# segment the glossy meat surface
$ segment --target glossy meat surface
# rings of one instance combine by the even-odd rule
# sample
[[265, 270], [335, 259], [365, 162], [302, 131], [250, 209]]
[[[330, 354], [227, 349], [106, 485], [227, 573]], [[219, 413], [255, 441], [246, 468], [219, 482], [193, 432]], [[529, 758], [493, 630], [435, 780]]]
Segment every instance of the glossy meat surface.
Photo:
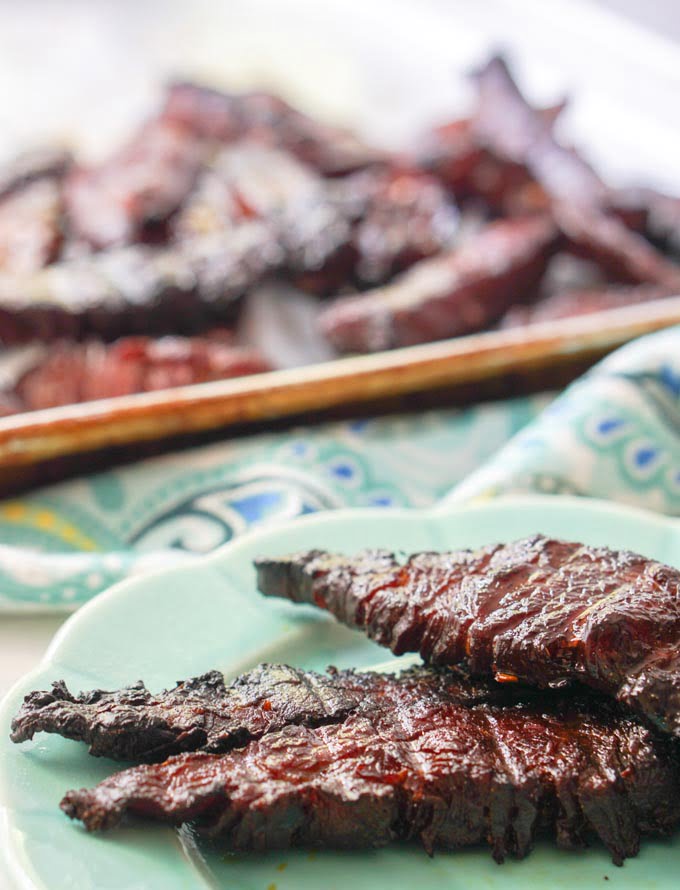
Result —
[[499, 703], [498, 687], [480, 685], [471, 697], [469, 682], [454, 673], [420, 668], [399, 677], [366, 673], [353, 675], [363, 690], [364, 704], [340, 721], [317, 726], [291, 725], [250, 742], [245, 748], [223, 754], [185, 753], [154, 765], [137, 766], [112, 776], [92, 789], [68, 792], [60, 805], [69, 816], [82, 820], [89, 830], [111, 828], [128, 812], [177, 824], [190, 820], [234, 850], [262, 850], [295, 846], [344, 848], [377, 847], [396, 841], [419, 840], [427, 851], [487, 842], [498, 862], [508, 855], [522, 857], [528, 853], [536, 836], [550, 834], [562, 848], [582, 847], [593, 835], [602, 839], [616, 863], [638, 852], [641, 835], [670, 832], [680, 818], [680, 777], [676, 755], [669, 741], [619, 711], [613, 703], [567, 693], [521, 697], [507, 690]]
[[134, 243], [164, 240], [164, 227], [172, 213], [181, 205], [192, 189], [205, 154], [205, 145], [195, 135], [178, 126], [162, 121], [151, 121], [142, 127], [130, 143], [101, 165], [94, 167], [76, 167], [69, 175], [65, 189], [65, 202], [70, 225], [76, 236], [97, 249], [113, 247]]
[[593, 260], [615, 280], [624, 282], [653, 284], [668, 288], [680, 288], [680, 266], [664, 256], [642, 236], [626, 227], [616, 216], [565, 202], [553, 205], [553, 214], [571, 249], [576, 254]]
[[598, 206], [606, 200], [607, 189], [590, 165], [575, 152], [559, 144], [553, 134], [553, 120], [530, 106], [515, 83], [503, 58], [496, 56], [481, 68], [474, 77], [479, 92], [478, 101], [471, 125], [478, 139], [490, 148], [500, 157], [524, 166], [552, 199], [561, 199], [580, 206]]
[[187, 338], [170, 336], [154, 340], [146, 337], [126, 337], [109, 344], [98, 341], [75, 342], [59, 341], [35, 352], [35, 363], [23, 371], [14, 384], [8, 386], [4, 393], [15, 407], [13, 412], [6, 406], [4, 413], [36, 410], [89, 401], [237, 377], [272, 370], [270, 366], [254, 348], [236, 345], [229, 332], [214, 331], [203, 337]]
[[343, 204], [335, 197], [335, 188], [315, 170], [286, 152], [251, 140], [231, 144], [219, 151], [209, 166], [202, 172], [195, 190], [173, 223], [174, 234], [179, 241], [213, 232], [228, 232], [246, 220], [257, 220], [267, 226], [281, 251], [281, 273], [304, 280], [304, 275], [328, 275], [327, 269], [336, 269], [335, 275], [343, 283], [350, 275], [353, 258], [349, 246], [353, 221]]
[[280, 147], [328, 176], [341, 175], [387, 159], [386, 154], [368, 146], [350, 131], [322, 123], [293, 108], [280, 97], [265, 93], [228, 94], [193, 83], [175, 83], [168, 88], [161, 119], [188, 130], [198, 137], [227, 142], [248, 138], [273, 147]]
[[187, 335], [230, 321], [234, 313], [236, 301], [281, 262], [281, 250], [267, 227], [255, 221], [243, 224], [230, 233], [216, 233], [192, 240], [172, 249], [141, 246], [124, 247], [54, 264], [32, 276], [0, 275], [0, 337], [5, 344], [24, 342], [28, 340], [79, 339], [94, 334], [109, 340], [129, 334], [155, 335], [180, 331]]
[[87, 743], [91, 754], [121, 760], [152, 762], [186, 751], [224, 752], [286, 726], [301, 724], [312, 726], [343, 720], [362, 701], [361, 684], [352, 672], [324, 675], [287, 666], [263, 664], [226, 685], [221, 673], [215, 671], [177, 684], [174, 688], [153, 695], [141, 682], [113, 692], [94, 690], [73, 696], [63, 682], [55, 682], [51, 690], [30, 692], [12, 723], [12, 741], [20, 743], [41, 732], [56, 733], [70, 739]]
[[477, 551], [415, 554], [401, 565], [391, 553], [370, 551], [353, 558], [313, 551], [281, 559], [262, 559], [257, 562], [258, 586], [263, 593], [317, 605], [396, 653], [419, 652], [426, 661], [438, 665], [466, 664], [473, 675], [521, 681], [541, 687], [578, 681], [601, 690], [642, 715], [667, 732], [680, 736], [680, 571], [626, 551], [620, 552], [537, 536], [505, 545], [488, 546]]
[[390, 284], [357, 296], [339, 299], [320, 315], [320, 329], [336, 348], [344, 352], [370, 352], [442, 339], [477, 331], [497, 320], [510, 306], [527, 298], [537, 286], [557, 243], [557, 232], [550, 219], [543, 216], [493, 222], [456, 249], [418, 263]]

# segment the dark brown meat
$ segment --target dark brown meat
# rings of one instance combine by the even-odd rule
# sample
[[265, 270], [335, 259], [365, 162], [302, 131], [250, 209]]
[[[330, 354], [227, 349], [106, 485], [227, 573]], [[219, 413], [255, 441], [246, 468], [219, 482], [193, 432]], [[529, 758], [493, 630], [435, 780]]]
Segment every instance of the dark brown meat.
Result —
[[76, 236], [97, 249], [143, 242], [155, 242], [165, 239], [167, 220], [186, 198], [194, 184], [206, 150], [203, 141], [181, 127], [162, 121], [151, 121], [142, 127], [130, 143], [101, 165], [88, 168], [77, 166], [68, 177], [64, 194], [70, 227]]
[[363, 678], [357, 680], [353, 672], [324, 675], [282, 665], [260, 665], [227, 685], [221, 673], [214, 671], [178, 684], [172, 689], [156, 694], [150, 693], [141, 682], [114, 692], [95, 690], [73, 696], [63, 682], [54, 683], [51, 691], [36, 691], [28, 695], [12, 724], [12, 740], [18, 744], [40, 732], [56, 733], [70, 739], [88, 743], [91, 755], [141, 762], [160, 761], [173, 754], [189, 751], [224, 752], [289, 725], [315, 726], [342, 720], [362, 702]]
[[247, 220], [261, 220], [276, 237], [282, 252], [282, 271], [295, 278], [317, 275], [337, 277], [343, 284], [351, 274], [353, 255], [350, 245], [353, 221], [346, 206], [335, 195], [335, 189], [313, 169], [286, 152], [251, 141], [241, 141], [223, 149], [200, 177], [197, 189], [175, 220], [174, 231], [180, 240], [211, 232], [227, 231]]
[[271, 232], [258, 222], [243, 224], [233, 231], [197, 238], [172, 248], [133, 246], [99, 253], [76, 260], [55, 264], [31, 276], [0, 276], [0, 337], [5, 344], [25, 342], [29, 340], [80, 339], [94, 334], [110, 341], [128, 334], [158, 335], [168, 333], [192, 334], [213, 326], [228, 323], [234, 316], [239, 298], [261, 280], [264, 275], [281, 264], [281, 249]]
[[437, 340], [477, 331], [494, 322], [513, 304], [525, 300], [537, 287], [557, 243], [557, 232], [550, 219], [543, 217], [529, 217], [492, 223], [457, 249], [418, 263], [392, 283], [357, 296], [340, 299], [320, 315], [321, 331], [338, 350], [345, 352], [369, 352]]
[[[520, 211], [548, 209], [549, 200], [542, 187], [538, 185], [524, 163], [515, 161], [495, 153], [484, 136], [476, 129], [474, 117], [455, 120], [435, 128], [427, 135], [417, 154], [421, 164], [436, 175], [453, 193], [460, 200], [480, 198], [495, 211]], [[536, 113], [550, 131], [567, 103], [562, 102], [554, 106], [539, 110]], [[498, 122], [499, 127], [512, 127], [512, 121]]]
[[496, 55], [474, 75], [479, 94], [472, 122], [472, 127], [477, 139], [498, 157], [525, 167], [535, 181], [541, 185], [552, 199], [563, 200], [581, 206], [599, 206], [607, 200], [608, 189], [594, 171], [576, 152], [559, 144], [553, 134], [553, 121], [529, 105], [514, 81], [504, 60]]
[[208, 232], [228, 229], [246, 219], [261, 219], [276, 233], [284, 256], [282, 273], [292, 278], [299, 287], [318, 294], [333, 293], [352, 283], [362, 288], [383, 281], [414, 263], [451, 245], [458, 226], [458, 211], [438, 181], [421, 171], [396, 165], [363, 171], [331, 182], [286, 152], [250, 141], [240, 141], [222, 150], [199, 179], [198, 187], [174, 221], [174, 230], [179, 240]]
[[254, 348], [236, 345], [228, 332], [209, 332], [208, 336], [188, 338], [170, 336], [154, 340], [146, 337], [127, 337], [110, 344], [99, 341], [80, 343], [58, 341], [37, 354], [34, 366], [24, 371], [12, 388], [3, 394], [13, 399], [14, 411], [5, 410], [4, 414], [42, 409], [94, 400], [232, 378], [272, 370], [269, 364]]
[[371, 551], [352, 559], [316, 551], [282, 559], [260, 559], [257, 564], [259, 589], [266, 594], [314, 604], [331, 612], [342, 622], [364, 630], [374, 640], [398, 653], [415, 651], [433, 665], [466, 664], [474, 675], [521, 681], [542, 687], [579, 680], [610, 695], [667, 731], [680, 737], [680, 571], [629, 552], [619, 552], [536, 536], [510, 544], [491, 546], [475, 551], [414, 555], [403, 566], [389, 553]]
[[626, 282], [654, 284], [671, 289], [680, 289], [680, 266], [663, 256], [642, 236], [627, 228], [622, 221], [613, 215], [606, 215], [599, 211], [565, 202], [553, 205], [553, 214], [571, 249], [576, 254], [593, 260], [615, 280]]
[[271, 146], [283, 148], [302, 161], [330, 176], [344, 174], [387, 159], [387, 154], [368, 146], [349, 131], [318, 122], [293, 108], [280, 98], [267, 93], [229, 94], [190, 83], [175, 83], [168, 88], [161, 118], [187, 129], [199, 137], [228, 142], [244, 138], [254, 139]]
[[680, 293], [680, 287], [676, 290], [651, 285], [619, 286], [611, 285], [579, 290], [557, 292], [531, 305], [512, 307], [501, 322], [502, 327], [508, 328], [584, 315], [602, 311], [630, 306], [670, 297]]
[[343, 180], [338, 186], [342, 193], [342, 200], [354, 205], [356, 224], [351, 238], [357, 259], [353, 274], [355, 284], [362, 288], [383, 282], [417, 262], [450, 248], [457, 233], [459, 220], [457, 209], [437, 180], [421, 170], [403, 165], [396, 165], [361, 172]]
[[642, 834], [667, 834], [680, 819], [680, 769], [672, 744], [607, 702], [561, 692], [546, 696], [510, 697], [499, 704], [497, 688], [471, 698], [469, 684], [454, 673], [417, 669], [399, 677], [373, 674], [353, 675], [363, 694], [363, 705], [350, 711], [343, 720], [318, 726], [290, 725], [250, 742], [245, 748], [224, 754], [184, 753], [157, 765], [139, 766], [111, 776], [92, 789], [68, 792], [60, 806], [70, 817], [81, 819], [89, 830], [111, 828], [128, 812], [177, 824], [191, 820], [234, 850], [260, 850], [293, 846], [349, 848], [378, 847], [394, 841], [419, 840], [427, 851], [488, 842], [496, 859], [527, 855], [535, 837], [550, 832], [562, 848], [582, 847], [593, 834], [604, 842], [616, 863], [637, 852]]

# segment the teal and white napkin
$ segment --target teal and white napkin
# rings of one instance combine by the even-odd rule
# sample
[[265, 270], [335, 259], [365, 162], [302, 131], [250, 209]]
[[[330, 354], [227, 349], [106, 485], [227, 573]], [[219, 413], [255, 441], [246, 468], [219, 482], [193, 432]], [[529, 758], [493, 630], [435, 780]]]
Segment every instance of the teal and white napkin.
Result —
[[249, 528], [286, 520], [311, 512], [347, 506], [429, 506], [443, 497], [465, 501], [521, 491], [564, 492], [608, 498], [680, 516], [680, 327], [629, 344], [608, 357], [551, 403], [544, 395], [462, 409], [340, 423], [257, 436], [172, 454], [52, 487], [0, 503], [0, 606], [5, 611], [73, 609], [123, 577], [197, 557], [218, 547]]

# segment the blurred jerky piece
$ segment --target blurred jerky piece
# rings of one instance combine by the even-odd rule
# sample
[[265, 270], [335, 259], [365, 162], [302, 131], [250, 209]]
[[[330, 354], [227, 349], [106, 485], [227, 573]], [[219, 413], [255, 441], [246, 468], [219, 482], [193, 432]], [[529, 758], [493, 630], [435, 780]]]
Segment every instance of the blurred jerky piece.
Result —
[[344, 352], [369, 352], [443, 339], [480, 330], [497, 320], [511, 305], [523, 301], [538, 285], [558, 241], [558, 233], [551, 218], [535, 216], [492, 223], [456, 250], [420, 262], [389, 285], [359, 295], [338, 300], [320, 316], [321, 330], [336, 348]]
[[[430, 132], [419, 152], [419, 162], [442, 181], [458, 199], [463, 201], [473, 198], [480, 198], [495, 211], [513, 212], [545, 209], [550, 202], [543, 188], [537, 184], [523, 162], [519, 163], [496, 154], [476, 132], [474, 118], [463, 118], [440, 126]], [[567, 103], [563, 102], [536, 112], [551, 130]]]
[[363, 287], [382, 282], [417, 261], [450, 246], [458, 227], [458, 211], [438, 181], [420, 170], [396, 165], [370, 169], [331, 182], [288, 153], [247, 140], [231, 145], [219, 153], [200, 177], [197, 188], [175, 220], [172, 228], [180, 240], [206, 232], [228, 229], [246, 219], [258, 219], [266, 223], [277, 238], [283, 254], [283, 271], [302, 289], [320, 294], [333, 293], [348, 283]]
[[459, 216], [457, 209], [437, 180], [419, 169], [395, 164], [389, 167], [361, 172], [345, 179], [339, 188], [343, 188], [350, 201], [354, 200], [359, 211], [352, 241], [357, 255], [355, 278], [358, 286], [367, 286], [384, 281], [418, 261], [450, 247], [458, 230]]
[[246, 137], [271, 146], [285, 149], [301, 160], [328, 176], [341, 175], [387, 159], [387, 154], [364, 144], [352, 131], [321, 123], [296, 110], [279, 97], [265, 93], [231, 94], [189, 83], [176, 83], [169, 86], [162, 112], [162, 119], [181, 126], [201, 137], [223, 141], [233, 141]]
[[10, 161], [0, 165], [0, 199], [36, 180], [45, 178], [54, 179], [62, 179], [72, 162], [71, 154], [65, 150], [55, 149], [39, 149], [23, 153]]
[[239, 298], [281, 263], [281, 251], [268, 229], [256, 221], [242, 224], [230, 232], [197, 238], [172, 248], [133, 246], [108, 251], [53, 265], [30, 276], [0, 275], [0, 336], [6, 345], [30, 340], [79, 339], [92, 334], [110, 340], [128, 334], [196, 333], [211, 326], [227, 323], [235, 316]]
[[501, 324], [504, 328], [520, 327], [530, 324], [577, 316], [649, 302], [670, 297], [680, 293], [680, 289], [676, 291], [652, 285], [617, 286], [613, 285], [581, 290], [574, 290], [555, 293], [531, 306], [514, 306], [504, 317]]
[[99, 166], [74, 168], [66, 181], [65, 198], [70, 225], [75, 235], [97, 249], [140, 242], [164, 241], [168, 219], [187, 197], [194, 184], [206, 150], [205, 142], [184, 128], [162, 120], [151, 120], [142, 127], [128, 144]]
[[552, 199], [563, 199], [582, 206], [600, 206], [607, 201], [608, 189], [588, 163], [573, 150], [558, 143], [553, 134], [553, 120], [530, 106], [515, 83], [503, 58], [495, 56], [473, 76], [478, 88], [478, 101], [472, 120], [472, 129], [477, 139], [501, 159], [523, 166]]
[[176, 218], [173, 228], [177, 238], [181, 240], [212, 231], [226, 231], [246, 220], [258, 219], [269, 228], [281, 249], [283, 271], [295, 278], [319, 274], [333, 282], [344, 283], [352, 271], [351, 222], [347, 208], [336, 196], [336, 190], [313, 169], [286, 152], [247, 139], [221, 150], [201, 175], [196, 190]]
[[672, 289], [680, 289], [680, 267], [659, 253], [644, 237], [629, 229], [615, 215], [607, 215], [598, 209], [564, 201], [553, 204], [553, 214], [572, 251], [578, 255], [593, 260], [615, 280], [634, 283], [649, 283]]
[[268, 364], [254, 349], [236, 345], [229, 331], [215, 331], [201, 338], [167, 337], [156, 339], [145, 337], [126, 337], [110, 345], [96, 340], [82, 343], [59, 341], [46, 347], [34, 365], [19, 378], [11, 391], [3, 394], [18, 411], [29, 411], [88, 401], [236, 377], [271, 370]]
[[[524, 165], [552, 201], [552, 211], [572, 250], [579, 255], [592, 259], [616, 280], [637, 283], [649, 283], [674, 288], [680, 284], [680, 269], [664, 258], [641, 237], [625, 227], [626, 216], [608, 212], [612, 199], [610, 191], [590, 167], [576, 152], [561, 145], [555, 140], [550, 126], [524, 99], [513, 80], [505, 63], [500, 57], [495, 57], [475, 75], [479, 90], [479, 101], [474, 120], [474, 130], [499, 156]], [[634, 222], [632, 215], [627, 221]]]
[[295, 284], [303, 290], [324, 295], [337, 293], [342, 287], [353, 286], [361, 290], [380, 284], [422, 259], [436, 254], [451, 247], [459, 230], [459, 215], [456, 206], [436, 178], [416, 168], [395, 164], [358, 172], [328, 184], [331, 200], [349, 226], [346, 244], [327, 262], [316, 267], [309, 262], [292, 270]]

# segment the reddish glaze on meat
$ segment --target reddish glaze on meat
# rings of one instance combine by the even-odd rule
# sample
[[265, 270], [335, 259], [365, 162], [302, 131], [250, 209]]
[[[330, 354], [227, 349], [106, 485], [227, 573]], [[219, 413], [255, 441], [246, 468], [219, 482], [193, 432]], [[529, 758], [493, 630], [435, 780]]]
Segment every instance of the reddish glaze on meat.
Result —
[[192, 820], [231, 850], [257, 850], [292, 847], [367, 848], [399, 841], [419, 840], [428, 852], [488, 842], [496, 860], [527, 855], [536, 836], [548, 833], [564, 848], [582, 847], [593, 836], [601, 838], [617, 864], [637, 853], [642, 835], [668, 833], [680, 818], [680, 770], [672, 743], [620, 712], [613, 703], [562, 692], [547, 696], [499, 694], [497, 687], [472, 686], [458, 674], [419, 668], [400, 677], [372, 674], [354, 674], [351, 681], [361, 687], [362, 702], [341, 720], [318, 726], [290, 725], [250, 742], [245, 748], [220, 755], [201, 753], [180, 754], [160, 764], [135, 767], [109, 777], [94, 788], [68, 792], [60, 805], [69, 816], [82, 820], [89, 830], [111, 828], [128, 812], [177, 824]]
[[256, 221], [243, 224], [230, 232], [216, 233], [187, 241], [173, 248], [133, 246], [110, 250], [54, 264], [30, 276], [0, 274], [0, 338], [6, 345], [30, 340], [81, 339], [92, 335], [111, 340], [129, 334], [158, 335], [179, 330], [191, 334], [233, 320], [238, 300], [268, 273], [281, 264], [281, 249], [269, 229]]
[[472, 126], [478, 140], [489, 148], [499, 157], [523, 166], [552, 199], [561, 199], [580, 206], [598, 206], [606, 200], [608, 191], [591, 166], [573, 150], [566, 148], [557, 142], [553, 134], [553, 120], [530, 106], [515, 83], [504, 60], [496, 55], [474, 75], [479, 93]]
[[136, 243], [164, 240], [166, 222], [187, 197], [193, 186], [205, 154], [205, 144], [193, 134], [182, 128], [167, 122], [154, 120], [144, 125], [130, 143], [108, 160], [96, 167], [76, 167], [68, 177], [65, 190], [65, 198], [69, 224], [75, 235], [97, 249]]
[[680, 289], [680, 266], [665, 257], [640, 235], [629, 229], [614, 215], [606, 215], [599, 211], [564, 202], [553, 206], [553, 213], [560, 228], [566, 237], [570, 249], [577, 254], [593, 260], [615, 280], [634, 283], [646, 283], [673, 289]]
[[352, 235], [352, 245], [356, 255], [353, 277], [357, 286], [362, 288], [383, 282], [419, 261], [450, 248], [457, 233], [459, 220], [458, 211], [437, 179], [414, 167], [395, 164], [389, 167], [364, 171], [344, 179], [336, 188], [341, 191], [343, 201], [356, 208], [352, 215], [356, 220]]
[[231, 228], [247, 218], [265, 222], [279, 241], [283, 258], [281, 272], [305, 290], [321, 294], [330, 294], [349, 284], [365, 287], [385, 280], [423, 258], [450, 246], [458, 227], [458, 214], [454, 204], [438, 181], [420, 170], [395, 165], [367, 170], [336, 180], [324, 179], [317, 171], [285, 152], [250, 140], [235, 143], [221, 150], [201, 176], [196, 190], [174, 221], [173, 228], [179, 239]]
[[[428, 135], [418, 153], [420, 163], [434, 174], [461, 200], [480, 199], [495, 211], [512, 213], [545, 210], [549, 205], [549, 200], [543, 188], [535, 180], [523, 160], [513, 159], [504, 152], [494, 150], [494, 139], [489, 140], [476, 126], [475, 116], [456, 120], [435, 128]], [[567, 103], [563, 103], [534, 112], [550, 132]], [[504, 130], [512, 126], [511, 120], [496, 121], [497, 128]], [[499, 113], [499, 109], [487, 109], [487, 113]]]
[[525, 300], [535, 289], [557, 244], [557, 232], [551, 220], [544, 217], [529, 217], [492, 223], [458, 248], [417, 264], [389, 285], [359, 295], [338, 300], [320, 315], [320, 329], [336, 348], [344, 352], [368, 352], [416, 344], [477, 331], [494, 322], [513, 304]]
[[284, 151], [250, 140], [232, 144], [218, 152], [209, 167], [202, 173], [195, 191], [175, 220], [173, 230], [180, 240], [212, 232], [228, 232], [245, 220], [258, 220], [267, 226], [281, 250], [281, 273], [301, 280], [306, 275], [326, 276], [331, 268], [342, 283], [351, 275], [352, 254], [349, 248], [353, 221], [342, 202], [336, 198], [334, 187], [315, 170]]
[[175, 83], [168, 88], [164, 107], [161, 114], [163, 119], [186, 129], [200, 137], [225, 142], [231, 142], [246, 138], [274, 147], [279, 147], [328, 176], [341, 175], [387, 159], [387, 154], [368, 146], [350, 131], [319, 122], [293, 108], [281, 98], [264, 92], [241, 94], [230, 94], [190, 83]]
[[39, 354], [35, 366], [24, 372], [8, 395], [18, 411], [38, 410], [63, 405], [237, 377], [271, 370], [271, 366], [252, 348], [235, 345], [229, 332], [217, 332], [212, 336], [190, 338], [166, 337], [156, 340], [145, 337], [127, 337], [110, 344], [99, 341], [80, 343], [58, 341]]
[[599, 689], [648, 718], [664, 730], [680, 737], [680, 571], [637, 555], [536, 536], [506, 545], [490, 546], [477, 551], [416, 554], [400, 565], [390, 553], [370, 552], [352, 559], [316, 551], [282, 559], [258, 560], [258, 586], [263, 593], [314, 604], [331, 612], [344, 624], [363, 629], [368, 636], [397, 653], [415, 651], [433, 665], [466, 664], [475, 676], [513, 675], [524, 682], [542, 687], [578, 681]]

